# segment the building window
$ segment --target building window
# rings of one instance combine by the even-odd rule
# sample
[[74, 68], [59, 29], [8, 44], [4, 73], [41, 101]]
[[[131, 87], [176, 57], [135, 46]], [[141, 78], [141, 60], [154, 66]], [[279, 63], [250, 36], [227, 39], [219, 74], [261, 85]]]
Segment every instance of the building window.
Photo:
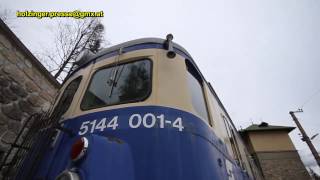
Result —
[[205, 100], [203, 90], [202, 84], [203, 80], [194, 67], [187, 59], [186, 61], [187, 71], [187, 75], [188, 89], [190, 93], [192, 102], [192, 105], [194, 109], [200, 117], [202, 117], [205, 121], [209, 123], [208, 118], [208, 114]]
[[151, 82], [151, 67], [152, 65], [150, 60], [146, 59], [118, 65], [101, 69], [96, 72], [95, 73], [92, 78], [88, 89], [87, 89], [81, 104], [81, 109], [86, 110], [107, 106], [125, 103], [141, 101], [145, 99], [150, 95], [152, 83]]

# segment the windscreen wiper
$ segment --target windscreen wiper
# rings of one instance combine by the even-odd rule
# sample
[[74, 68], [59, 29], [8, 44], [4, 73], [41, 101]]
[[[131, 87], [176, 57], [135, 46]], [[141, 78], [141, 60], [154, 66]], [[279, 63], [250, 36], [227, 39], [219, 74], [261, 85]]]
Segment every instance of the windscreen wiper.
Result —
[[109, 95], [107, 96], [111, 97], [114, 87], [117, 85], [117, 82], [119, 79], [124, 67], [124, 65], [123, 65], [118, 77], [117, 79], [117, 77], [119, 69], [119, 59], [120, 55], [124, 52], [122, 52], [122, 48], [120, 48], [119, 51], [118, 56], [116, 61], [116, 65], [114, 66], [112, 75], [108, 81], [107, 84], [111, 86], [109, 93]]

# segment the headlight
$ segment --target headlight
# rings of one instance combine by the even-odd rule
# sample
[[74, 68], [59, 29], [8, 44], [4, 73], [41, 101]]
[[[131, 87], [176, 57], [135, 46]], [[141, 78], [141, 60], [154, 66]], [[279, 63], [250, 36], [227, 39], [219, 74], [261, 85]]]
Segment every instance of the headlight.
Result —
[[74, 172], [72, 172], [68, 170], [65, 171], [61, 173], [61, 174], [57, 176], [56, 180], [80, 180], [80, 178], [78, 174]]
[[89, 144], [89, 142], [87, 138], [83, 137], [76, 140], [76, 141], [72, 146], [70, 156], [73, 162], [75, 162], [83, 158], [86, 154]]

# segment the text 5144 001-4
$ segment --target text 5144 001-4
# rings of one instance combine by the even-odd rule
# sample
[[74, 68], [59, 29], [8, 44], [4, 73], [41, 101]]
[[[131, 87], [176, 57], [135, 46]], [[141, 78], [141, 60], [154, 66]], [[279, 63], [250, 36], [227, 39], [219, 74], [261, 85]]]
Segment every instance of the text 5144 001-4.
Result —
[[[176, 128], [180, 131], [183, 131], [184, 127], [183, 126], [182, 118], [180, 117], [175, 118], [175, 120], [168, 120], [166, 119], [164, 114], [161, 114], [157, 116], [152, 113], [148, 113], [143, 115], [139, 114], [132, 114], [127, 121], [128, 123], [128, 127], [131, 128], [140, 128], [138, 127], [147, 128], [152, 128], [156, 127], [160, 128], [171, 127]], [[97, 119], [90, 121], [84, 121], [81, 125], [78, 133], [79, 135], [83, 135], [89, 132], [90, 133], [94, 133], [95, 131], [99, 132], [100, 131], [104, 131], [107, 127], [111, 130], [116, 130], [119, 125], [118, 122], [119, 117], [118, 116], [114, 116], [114, 117], [108, 119], [105, 117], [99, 120]]]

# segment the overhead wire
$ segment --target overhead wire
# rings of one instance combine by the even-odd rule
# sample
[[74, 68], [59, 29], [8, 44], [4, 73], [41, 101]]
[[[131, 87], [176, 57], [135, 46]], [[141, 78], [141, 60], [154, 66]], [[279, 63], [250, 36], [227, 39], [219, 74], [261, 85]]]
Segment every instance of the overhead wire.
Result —
[[308, 98], [307, 98], [301, 106], [301, 109], [308, 103], [317, 95], [320, 93], [320, 89], [319, 89], [314, 93]]

